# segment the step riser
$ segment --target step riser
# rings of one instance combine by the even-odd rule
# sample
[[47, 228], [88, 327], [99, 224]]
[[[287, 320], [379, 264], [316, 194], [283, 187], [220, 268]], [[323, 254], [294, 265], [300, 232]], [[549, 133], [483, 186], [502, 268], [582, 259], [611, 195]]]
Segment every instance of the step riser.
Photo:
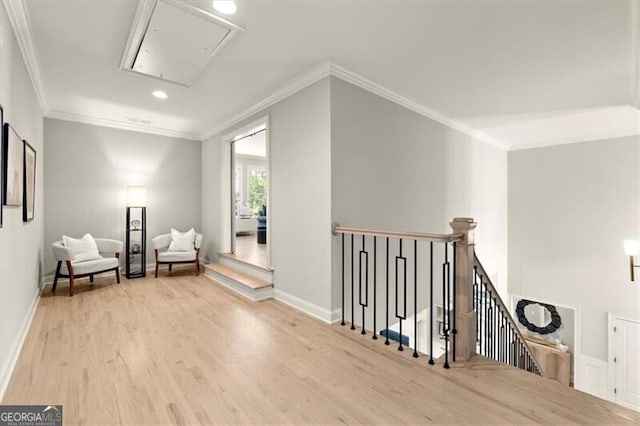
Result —
[[273, 284], [273, 273], [266, 271], [262, 269], [250, 266], [243, 262], [239, 261], [223, 256], [219, 256], [219, 263], [251, 276], [267, 282]]
[[253, 301], [258, 301], [272, 298], [274, 294], [273, 286], [256, 289], [252, 289], [222, 274], [216, 272], [207, 268], [205, 271], [205, 276], [216, 282]]

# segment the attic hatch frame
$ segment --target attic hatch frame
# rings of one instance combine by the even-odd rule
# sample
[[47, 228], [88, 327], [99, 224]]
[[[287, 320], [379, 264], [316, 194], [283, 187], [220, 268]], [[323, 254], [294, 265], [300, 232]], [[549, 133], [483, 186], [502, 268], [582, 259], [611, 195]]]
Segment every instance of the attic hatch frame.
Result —
[[[185, 87], [189, 87], [195, 82], [214, 59], [218, 57], [229, 43], [237, 34], [245, 29], [231, 22], [208, 11], [199, 8], [193, 5], [176, 0], [141, 0], [138, 4], [134, 18], [120, 64], [120, 70], [129, 72]], [[156, 7], [159, 2], [171, 6], [225, 28], [230, 32], [222, 39], [211, 53], [201, 69], [194, 74], [186, 83], [175, 81], [135, 70], [133, 67], [143, 42]]]

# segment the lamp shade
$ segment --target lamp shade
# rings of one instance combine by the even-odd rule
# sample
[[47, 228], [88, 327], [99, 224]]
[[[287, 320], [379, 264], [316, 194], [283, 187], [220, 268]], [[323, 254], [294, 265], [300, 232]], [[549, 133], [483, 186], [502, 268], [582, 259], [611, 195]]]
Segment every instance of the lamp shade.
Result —
[[127, 186], [127, 207], [146, 207], [146, 191], [145, 187], [141, 186]]
[[624, 242], [624, 246], [625, 254], [629, 256], [636, 256], [639, 254], [640, 250], [640, 242], [637, 240], [625, 240]]

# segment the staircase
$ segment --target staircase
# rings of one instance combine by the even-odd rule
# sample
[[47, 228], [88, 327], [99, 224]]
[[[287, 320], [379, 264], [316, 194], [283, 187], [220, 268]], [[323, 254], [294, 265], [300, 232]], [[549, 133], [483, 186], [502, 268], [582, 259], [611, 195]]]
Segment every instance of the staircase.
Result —
[[350, 324], [350, 330], [359, 330], [361, 335], [371, 334], [373, 340], [384, 339], [384, 344], [390, 345], [392, 340], [398, 351], [412, 350], [414, 358], [428, 357], [428, 365], [442, 364], [448, 370], [451, 362], [467, 362], [479, 355], [499, 363], [506, 364], [540, 376], [544, 374], [532, 351], [475, 253], [474, 234], [476, 224], [471, 218], [455, 218], [451, 224], [453, 234], [441, 234], [386, 231], [333, 225], [333, 234], [341, 238], [341, 281], [342, 325]]
[[273, 285], [273, 271], [270, 269], [259, 267], [235, 258], [232, 253], [219, 253], [219, 262], [204, 265], [205, 276], [253, 301], [265, 300], [274, 296]]

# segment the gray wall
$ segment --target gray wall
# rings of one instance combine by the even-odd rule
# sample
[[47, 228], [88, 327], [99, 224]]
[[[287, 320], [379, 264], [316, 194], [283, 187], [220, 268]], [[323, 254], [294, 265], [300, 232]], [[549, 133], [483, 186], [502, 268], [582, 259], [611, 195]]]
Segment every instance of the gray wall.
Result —
[[30, 317], [30, 310], [38, 296], [42, 278], [43, 236], [44, 213], [43, 206], [43, 118], [27, 71], [5, 11], [4, 6], [0, 6], [0, 39], [3, 43], [0, 47], [0, 102], [4, 109], [4, 119], [12, 125], [22, 138], [26, 139], [37, 151], [36, 166], [36, 185], [35, 218], [32, 222], [22, 223], [22, 207], [3, 207], [3, 226], [0, 230], [0, 399], [9, 379], [9, 368], [19, 348], [20, 340]]
[[624, 239], [638, 238], [638, 186], [639, 154], [637, 137], [624, 138], [509, 152], [509, 292], [533, 299], [540, 299], [581, 309], [582, 354], [607, 360], [607, 312], [634, 319], [640, 318], [639, 308], [640, 286], [629, 283], [628, 257], [624, 255], [622, 244]]
[[[274, 288], [280, 290], [326, 309], [331, 307], [331, 284], [330, 267], [331, 263], [330, 154], [329, 84], [328, 77], [265, 109], [223, 133], [226, 134], [268, 114], [270, 118], [270, 207], [269, 211], [271, 254], [271, 265], [274, 269]], [[214, 169], [219, 169], [223, 150], [229, 148], [221, 142], [221, 135], [217, 135], [203, 142], [203, 223], [207, 234], [216, 235], [218, 240], [216, 245], [207, 245], [207, 254], [212, 258], [220, 248], [220, 223], [213, 219], [220, 216], [220, 178], [216, 179]]]
[[45, 134], [47, 158], [44, 170], [46, 186], [44, 202], [46, 213], [44, 240], [45, 244], [45, 273], [49, 275], [55, 273], [55, 261], [49, 247], [52, 242], [59, 240], [63, 234], [78, 237], [88, 232], [97, 237], [120, 239], [124, 241], [126, 194], [127, 185], [142, 185], [146, 187], [147, 207], [147, 264], [154, 264], [151, 238], [170, 231], [171, 226], [182, 231], [194, 227], [201, 230], [201, 146], [200, 142], [45, 118]]
[[[505, 150], [495, 148], [337, 78], [331, 80], [331, 122], [332, 220], [344, 226], [366, 227], [378, 229], [435, 233], [452, 233], [449, 223], [453, 217], [473, 217], [478, 223], [476, 235], [477, 251], [498, 289], [506, 296], [507, 208], [507, 154]], [[334, 258], [333, 275], [334, 279], [333, 306], [340, 307], [340, 255]], [[340, 247], [336, 239], [333, 251], [337, 253]]]

